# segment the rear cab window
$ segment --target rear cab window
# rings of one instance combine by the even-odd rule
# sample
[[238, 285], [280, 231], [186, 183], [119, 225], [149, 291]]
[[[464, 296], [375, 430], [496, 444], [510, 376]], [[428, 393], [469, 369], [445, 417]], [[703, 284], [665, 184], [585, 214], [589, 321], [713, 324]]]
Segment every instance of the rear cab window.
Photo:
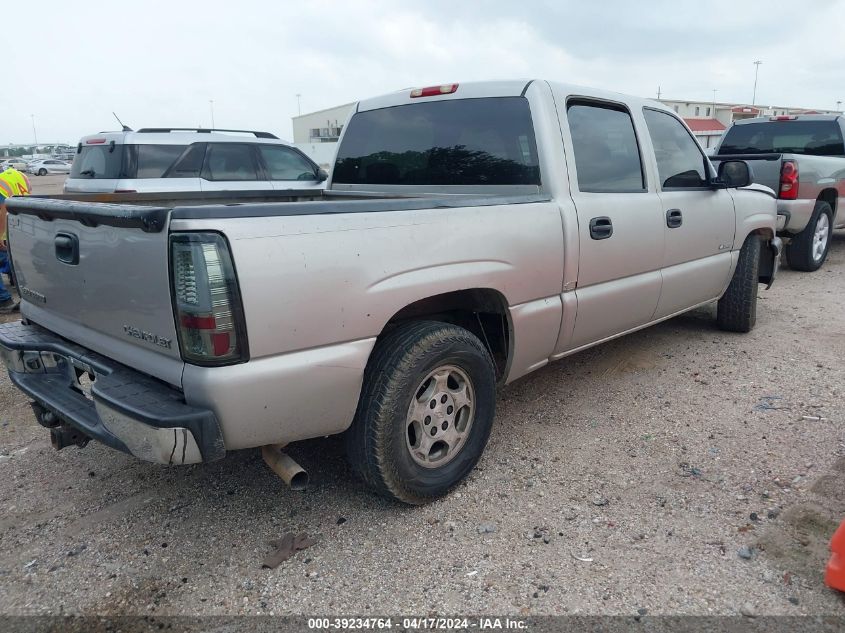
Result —
[[528, 102], [524, 97], [493, 97], [415, 103], [360, 112], [352, 117], [339, 148], [333, 175], [333, 183], [373, 185], [540, 185], [540, 174], [535, 135]]
[[845, 156], [845, 149], [839, 122], [835, 120], [798, 120], [765, 121], [734, 125], [727, 131], [718, 151], [718, 155], [729, 154], [747, 154], [784, 153], [826, 156]]

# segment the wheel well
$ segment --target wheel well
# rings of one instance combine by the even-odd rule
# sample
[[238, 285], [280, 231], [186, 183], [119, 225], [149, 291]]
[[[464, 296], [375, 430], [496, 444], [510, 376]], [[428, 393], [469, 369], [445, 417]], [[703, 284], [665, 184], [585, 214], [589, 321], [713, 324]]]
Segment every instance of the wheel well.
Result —
[[769, 229], [761, 228], [751, 231], [749, 237], [753, 236], [760, 240], [761, 244], [760, 257], [758, 272], [758, 282], [767, 284], [767, 287], [771, 283], [775, 269], [775, 260], [772, 252], [767, 246], [767, 242], [774, 237], [774, 232]]
[[380, 337], [401, 323], [417, 320], [429, 320], [440, 321], [460, 326], [475, 334], [485, 345], [493, 358], [498, 381], [503, 381], [507, 373], [511, 356], [512, 329], [507, 301], [501, 293], [493, 289], [475, 288], [446, 293], [422, 299], [403, 308], [390, 319], [381, 332]]
[[827, 202], [831, 207], [834, 217], [836, 216], [837, 208], [836, 209], [837, 197], [837, 190], [828, 188], [822, 191], [819, 195], [818, 200]]

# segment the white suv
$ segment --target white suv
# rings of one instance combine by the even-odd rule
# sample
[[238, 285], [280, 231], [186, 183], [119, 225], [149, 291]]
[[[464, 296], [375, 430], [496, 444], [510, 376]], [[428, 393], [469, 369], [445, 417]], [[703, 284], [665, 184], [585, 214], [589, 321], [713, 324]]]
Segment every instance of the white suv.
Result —
[[270, 133], [257, 131], [174, 128], [145, 128], [137, 131], [107, 132], [84, 137], [80, 140], [70, 174], [64, 185], [65, 193], [128, 192], [191, 192], [233, 190], [288, 190], [323, 189], [327, 174], [300, 151]]

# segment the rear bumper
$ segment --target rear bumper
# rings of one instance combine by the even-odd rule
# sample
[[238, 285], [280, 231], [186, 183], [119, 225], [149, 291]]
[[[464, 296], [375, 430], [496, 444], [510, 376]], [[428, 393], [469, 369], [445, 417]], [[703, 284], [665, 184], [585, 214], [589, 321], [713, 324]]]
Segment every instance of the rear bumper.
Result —
[[779, 216], [785, 216], [785, 224], [782, 228], [779, 221], [778, 228], [783, 234], [791, 235], [799, 233], [806, 227], [810, 220], [814, 211], [816, 200], [811, 199], [787, 200], [777, 199], [777, 212]]
[[181, 393], [147, 376], [65, 340], [38, 326], [19, 322], [0, 324], [0, 354], [15, 385], [58, 419], [106, 445], [148, 461], [167, 464], [183, 464], [217, 460], [226, 454], [220, 425], [212, 411], [185, 404]]

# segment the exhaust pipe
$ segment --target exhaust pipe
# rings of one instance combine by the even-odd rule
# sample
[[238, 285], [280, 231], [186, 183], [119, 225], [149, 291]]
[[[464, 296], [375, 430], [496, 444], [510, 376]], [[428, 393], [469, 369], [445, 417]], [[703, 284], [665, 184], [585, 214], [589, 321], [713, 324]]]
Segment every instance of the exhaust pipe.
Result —
[[262, 455], [264, 460], [271, 469], [283, 479], [292, 490], [297, 491], [304, 491], [308, 483], [308, 475], [306, 471], [284, 451], [285, 445], [266, 445], [262, 447]]

